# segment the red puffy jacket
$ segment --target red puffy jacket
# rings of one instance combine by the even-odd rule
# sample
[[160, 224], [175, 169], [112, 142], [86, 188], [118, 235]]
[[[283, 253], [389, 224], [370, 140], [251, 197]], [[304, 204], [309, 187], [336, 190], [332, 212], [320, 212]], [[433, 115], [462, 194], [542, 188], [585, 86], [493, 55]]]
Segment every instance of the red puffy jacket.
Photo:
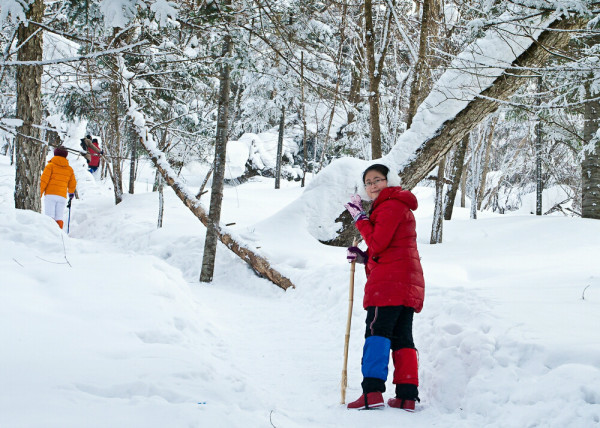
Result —
[[100, 163], [101, 158], [99, 152], [100, 154], [100, 150], [99, 145], [97, 142], [92, 142], [92, 143], [98, 151], [94, 151], [94, 149], [89, 148], [88, 151], [90, 154], [91, 160], [90, 158], [89, 166], [92, 167], [98, 167]]
[[416, 223], [412, 210], [416, 210], [418, 205], [416, 197], [410, 192], [399, 187], [389, 187], [383, 189], [373, 203], [369, 220], [357, 220], [356, 225], [368, 247], [368, 259], [365, 266], [367, 278], [363, 304], [364, 308], [371, 306], [395, 306], [400, 305], [412, 307], [417, 312], [421, 311], [424, 299], [424, 278], [416, 242]]

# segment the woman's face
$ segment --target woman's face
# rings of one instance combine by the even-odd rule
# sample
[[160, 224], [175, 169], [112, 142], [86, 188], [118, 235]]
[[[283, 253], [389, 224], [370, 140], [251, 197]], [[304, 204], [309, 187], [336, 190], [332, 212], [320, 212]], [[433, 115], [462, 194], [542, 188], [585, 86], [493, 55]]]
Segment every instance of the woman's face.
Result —
[[381, 172], [374, 170], [369, 170], [365, 176], [365, 181], [364, 181], [366, 192], [371, 200], [375, 200], [379, 194], [384, 188], [388, 187], [386, 178]]

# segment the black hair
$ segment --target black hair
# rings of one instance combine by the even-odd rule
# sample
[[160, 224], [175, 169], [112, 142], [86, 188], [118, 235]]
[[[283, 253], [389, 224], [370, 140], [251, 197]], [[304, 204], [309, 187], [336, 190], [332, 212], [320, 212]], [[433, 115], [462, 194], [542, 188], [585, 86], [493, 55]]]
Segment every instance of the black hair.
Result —
[[364, 183], [366, 175], [369, 171], [377, 171], [384, 175], [384, 176], [387, 180], [388, 171], [389, 173], [389, 168], [386, 166], [382, 164], [374, 164], [370, 166], [363, 172], [363, 183]]

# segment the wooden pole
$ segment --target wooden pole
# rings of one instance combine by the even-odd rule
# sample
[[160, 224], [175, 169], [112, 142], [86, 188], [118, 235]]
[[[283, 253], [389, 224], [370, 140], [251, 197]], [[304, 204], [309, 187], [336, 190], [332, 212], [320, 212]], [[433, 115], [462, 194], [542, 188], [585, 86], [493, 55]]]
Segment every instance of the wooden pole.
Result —
[[[346, 331], [345, 335], [344, 352], [344, 357], [342, 374], [341, 387], [341, 404], [345, 404], [345, 400], [347, 384], [347, 366], [350, 334], [353, 305], [354, 289], [354, 275], [355, 271], [356, 259], [351, 262], [350, 274], [349, 293], [349, 303], [348, 310]], [[353, 246], [357, 246], [357, 240], [355, 237], [353, 241]]]

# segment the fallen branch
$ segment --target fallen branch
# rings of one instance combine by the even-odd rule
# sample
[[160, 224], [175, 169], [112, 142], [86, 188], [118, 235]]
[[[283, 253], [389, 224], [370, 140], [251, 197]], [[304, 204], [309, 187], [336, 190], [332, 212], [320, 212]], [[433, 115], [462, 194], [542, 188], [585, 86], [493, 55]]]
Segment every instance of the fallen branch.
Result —
[[[287, 278], [272, 268], [267, 260], [253, 251], [237, 242], [233, 236], [227, 233], [218, 224], [217, 229], [217, 235], [219, 240], [243, 260], [250, 265], [253, 270], [260, 276], [268, 279], [276, 285], [285, 290], [290, 287], [295, 288], [295, 285]], [[164, 156], [161, 151], [158, 155], [155, 149], [148, 147], [146, 141], [142, 138], [142, 143], [150, 158], [161, 175], [169, 186], [173, 189], [175, 193], [197, 218], [207, 227], [209, 223], [209, 217], [194, 195], [188, 192], [183, 184], [174, 177], [170, 175], [168, 169], [163, 166], [159, 156]]]

